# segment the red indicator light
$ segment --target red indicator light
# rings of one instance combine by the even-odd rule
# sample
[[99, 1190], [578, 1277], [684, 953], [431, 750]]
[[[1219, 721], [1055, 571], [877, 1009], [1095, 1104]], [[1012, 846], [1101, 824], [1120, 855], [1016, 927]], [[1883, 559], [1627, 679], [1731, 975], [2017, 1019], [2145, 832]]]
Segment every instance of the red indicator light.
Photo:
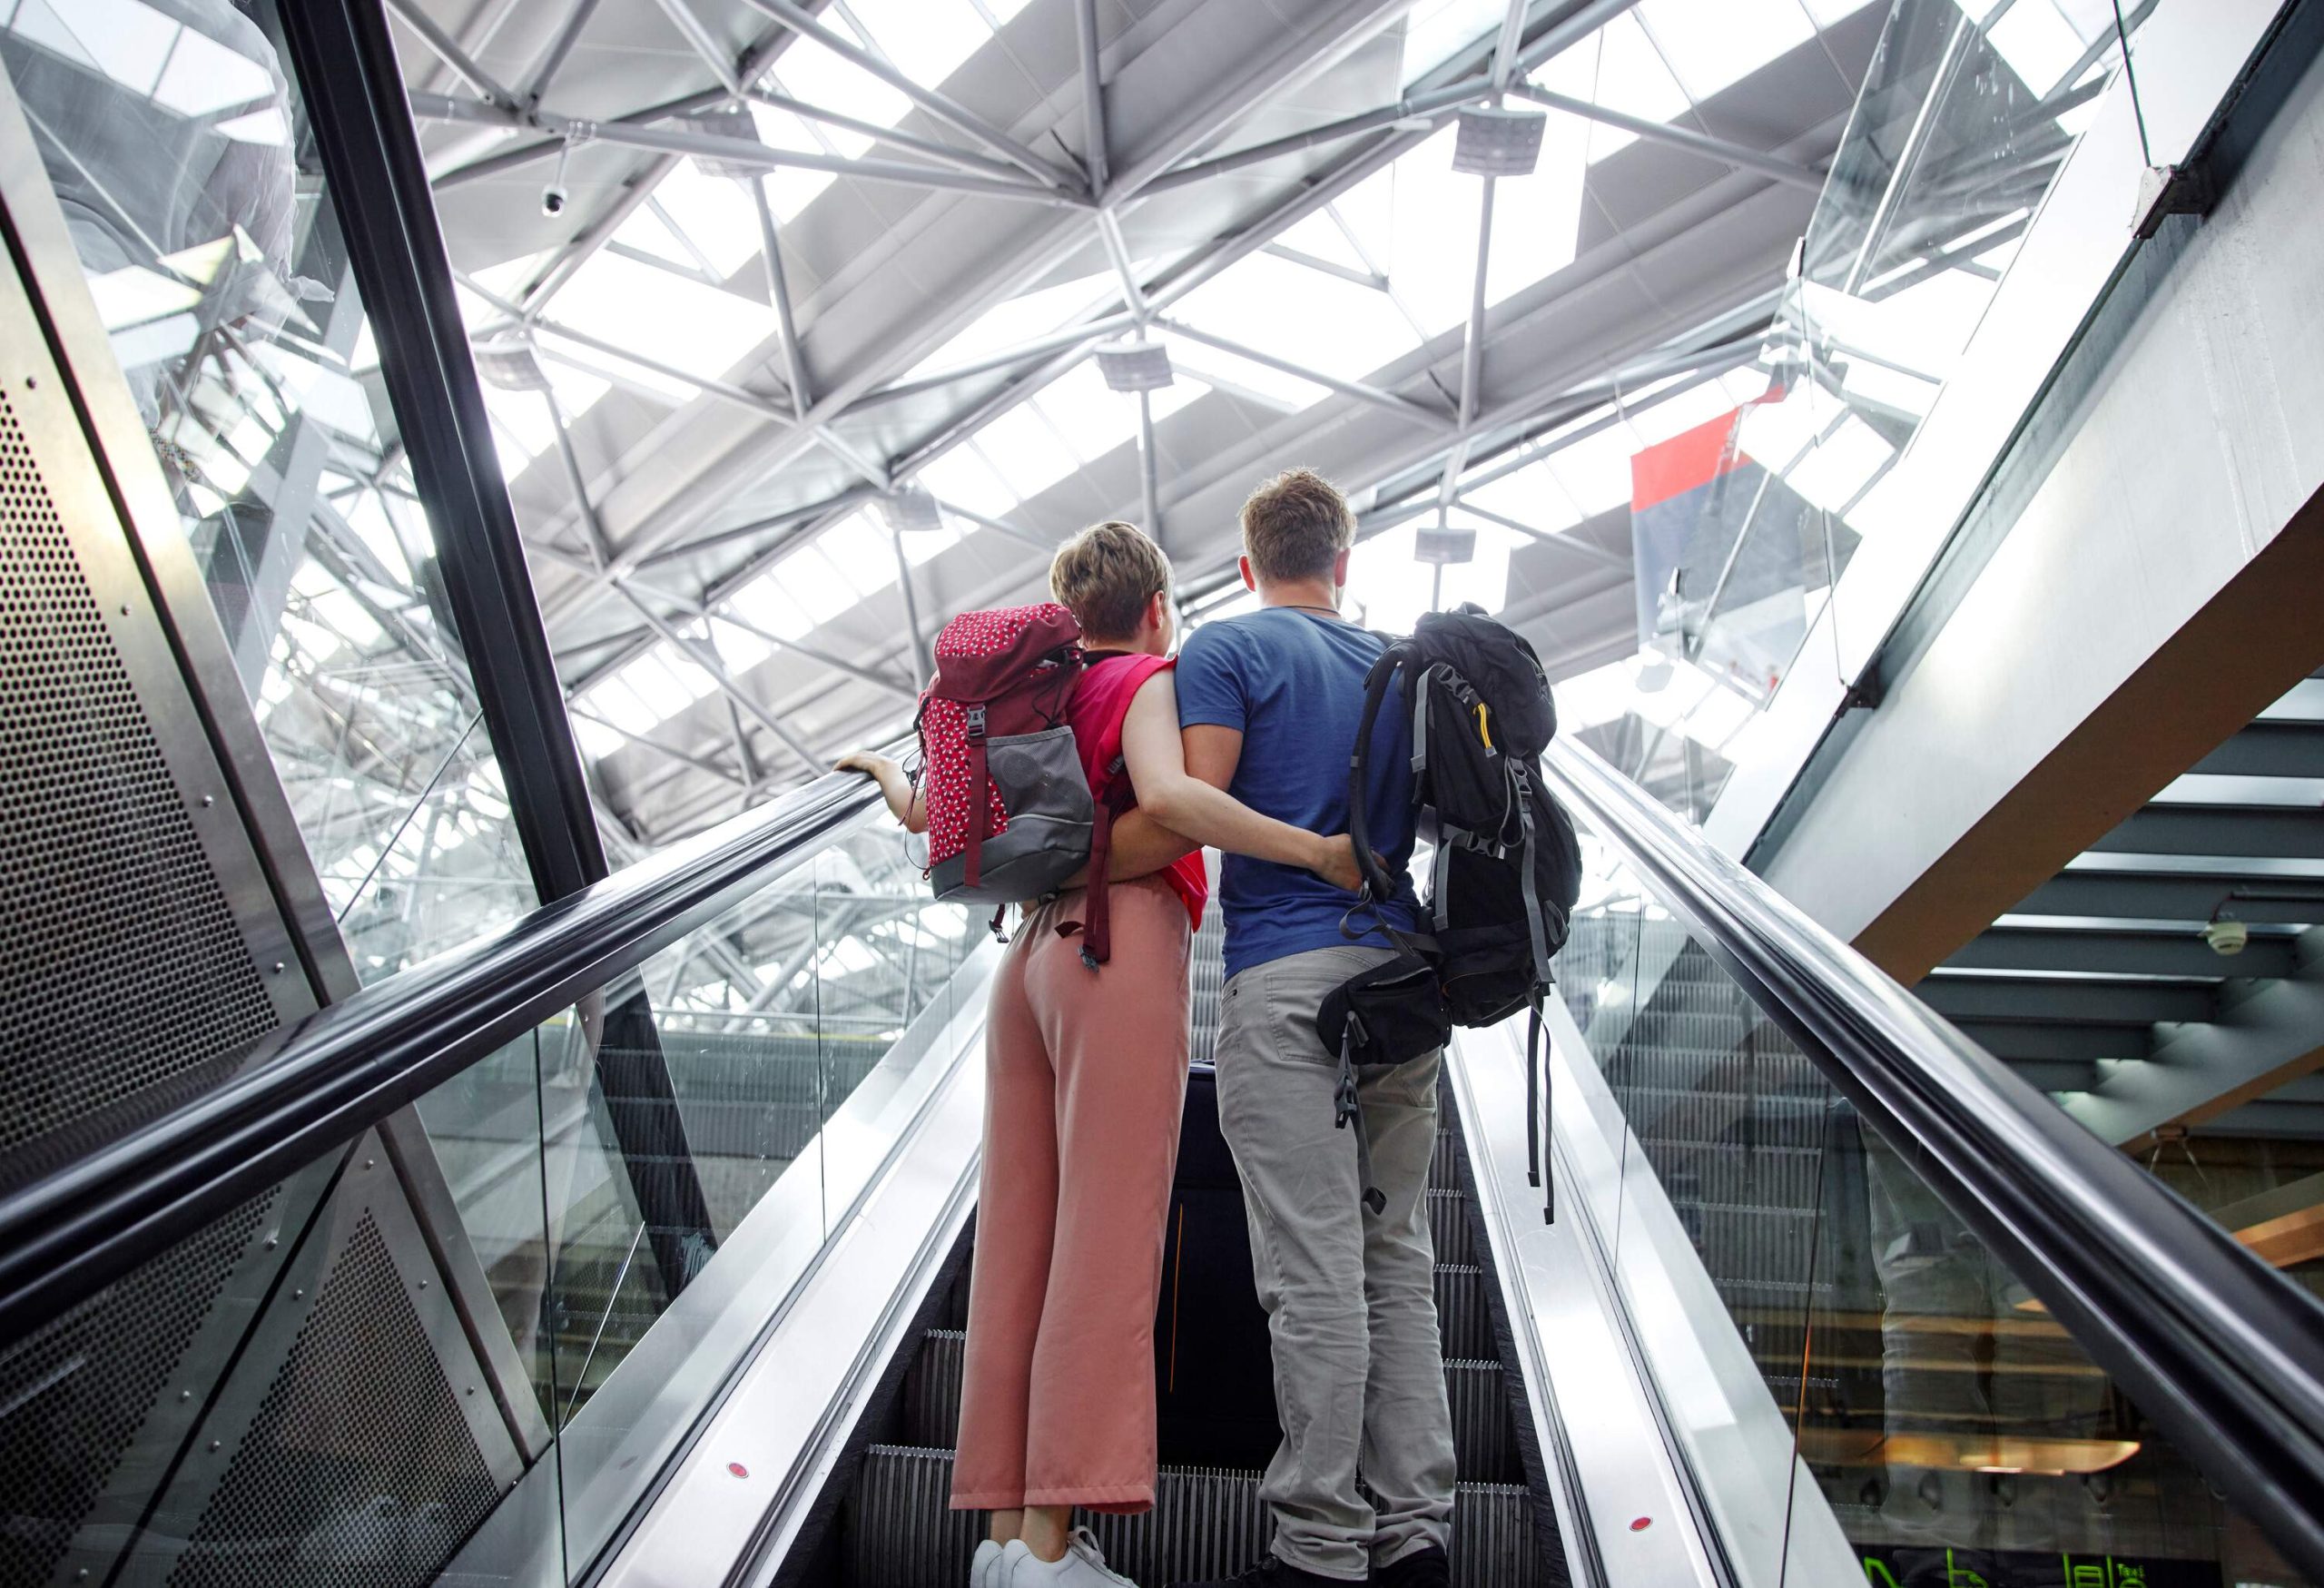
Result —
[[1649, 1516], [1640, 1516], [1632, 1520], [1630, 1524], [1630, 1530], [1633, 1533], [1641, 1533], [1649, 1529], [1652, 1524], [1652, 1519]]
[[727, 1470], [734, 1476], [738, 1478], [747, 1478], [748, 1473], [746, 1466], [739, 1462], [730, 1462], [727, 1465]]

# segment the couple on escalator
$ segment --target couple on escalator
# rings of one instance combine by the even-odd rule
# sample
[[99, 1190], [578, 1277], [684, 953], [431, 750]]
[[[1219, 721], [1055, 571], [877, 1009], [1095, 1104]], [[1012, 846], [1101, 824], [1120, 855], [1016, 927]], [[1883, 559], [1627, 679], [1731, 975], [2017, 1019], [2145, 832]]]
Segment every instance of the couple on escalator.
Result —
[[[1349, 763], [1381, 638], [1340, 615], [1354, 521], [1336, 488], [1304, 469], [1268, 480], [1243, 506], [1241, 571], [1260, 607], [1198, 628], [1173, 658], [1172, 570], [1158, 546], [1132, 526], [1111, 521], [1083, 531], [1056, 554], [1050, 587], [1079, 626], [1085, 665], [1066, 711], [1091, 787], [1118, 768], [1136, 797], [1111, 823], [1103, 913], [1111, 945], [1101, 969], [1084, 955], [1092, 894], [1071, 884], [1025, 907], [990, 991], [984, 1153], [952, 1507], [991, 1512], [990, 1532], [970, 1567], [970, 1588], [1095, 1588], [1122, 1583], [1072, 1513], [1148, 1510], [1158, 1475], [1152, 1336], [1189, 1053], [1189, 942], [1207, 901], [1201, 844], [1221, 849], [1226, 980], [1216, 1050], [1220, 1122], [1246, 1190], [1256, 1289], [1268, 1313], [1282, 1442], [1261, 1487], [1275, 1517], [1271, 1553], [1232, 1582], [1239, 1588], [1305, 1588], [1361, 1582], [1419, 1588], [1446, 1584], [1455, 1461], [1433, 1296], [1425, 1182], [1435, 1139], [1436, 1052], [1364, 1074], [1354, 1130], [1335, 1128], [1339, 1060], [1315, 1031], [1323, 1000], [1353, 975], [1394, 958], [1384, 932], [1343, 935], [1361, 875], [1347, 836]], [[1380, 718], [1364, 791], [1373, 847], [1400, 880], [1413, 844], [1409, 728], [1393, 709]], [[917, 832], [928, 825], [924, 790], [892, 762], [867, 752], [840, 764], [875, 775], [897, 816]], [[1366, 909], [1403, 932], [1418, 926], [1409, 883]]]

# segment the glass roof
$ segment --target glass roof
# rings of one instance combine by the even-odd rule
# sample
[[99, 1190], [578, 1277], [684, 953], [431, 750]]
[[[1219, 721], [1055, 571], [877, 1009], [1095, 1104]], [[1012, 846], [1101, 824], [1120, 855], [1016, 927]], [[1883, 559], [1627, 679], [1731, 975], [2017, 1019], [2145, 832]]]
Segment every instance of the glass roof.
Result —
[[[1157, 288], [1175, 381], [1149, 397], [1157, 426], [1202, 405], [1160, 440], [1199, 436], [1201, 445], [1344, 403], [1333, 382], [1418, 389], [1410, 373], [1424, 357], [1438, 372], [1423, 406], [1452, 407], [1443, 371], [1472, 308], [1484, 184], [1452, 167], [1456, 126], [1448, 113], [1433, 132], [1178, 298]], [[1817, 281], [1802, 289], [1817, 325], [1880, 355], [1834, 363], [1830, 384], [1764, 403], [1777, 354], [1719, 377], [1656, 379], [1525, 441], [1516, 468], [1499, 437], [1450, 493], [1544, 537], [1568, 534], [1627, 503], [1639, 450], [1739, 408], [1742, 444], [1803, 498], [1877, 532], [1880, 487], [1896, 449], [1881, 415], [1921, 415], [1978, 319], [2019, 230], [2006, 220], [1849, 292]], [[556, 257], [541, 253], [477, 271], [463, 304], [478, 336], [509, 335], [519, 309], [568, 422], [620, 387], [675, 409], [704, 399], [705, 381], [783, 398], [759, 219], [747, 184], [678, 159], [610, 236], [543, 297], [537, 285]], [[1086, 356], [1039, 388], [1009, 387], [1034, 360], [940, 386], [966, 407], [1006, 389], [988, 419], [915, 465], [914, 479], [944, 504], [942, 528], [903, 537], [902, 559], [947, 594], [948, 553], [972, 538], [994, 556], [1031, 557], [981, 522], [1093, 509], [1095, 491], [1029, 504], [1138, 441], [1137, 399], [1110, 390]], [[1697, 110], [1864, 9], [1871, 0], [1640, 0], [1530, 72], [1533, 85], [1627, 115], [1719, 136], [1750, 117]], [[901, 629], [897, 539], [877, 510], [857, 505], [781, 538], [710, 590], [711, 621], [688, 631], [737, 676], [872, 603], [885, 634]], [[1530, 174], [1497, 180], [1482, 278], [1488, 309], [1539, 288], [1608, 228], [1588, 189], [1592, 167], [1639, 144], [1639, 134], [1591, 118], [1544, 109], [1541, 154]], [[1044, 276], [962, 323], [890, 381], [913, 386], [1122, 312], [1123, 283], [1088, 247], [1053, 253]], [[929, 89], [940, 89], [1024, 9], [1024, 0], [852, 0], [822, 12], [822, 24]], [[577, 703], [589, 754], [614, 755], [719, 688], [700, 663], [663, 639], [587, 681]], [[933, 131], [908, 95], [813, 38], [794, 37], [753, 88], [878, 128], [903, 123], [988, 163], [984, 145]], [[1994, 20], [1992, 46], [2036, 93], [2084, 63], [2112, 0], [2015, 0]], [[1417, 0], [1397, 20], [1403, 87], [1439, 83], [1492, 45], [1507, 0]], [[1414, 541], [1433, 513], [1393, 520], [1358, 549], [1352, 593], [1375, 625], [1409, 623], [1439, 580], [1414, 575]], [[1532, 538], [1454, 506], [1446, 521], [1477, 532], [1474, 558], [1442, 570], [1443, 597], [1500, 608], [1522, 589]], [[915, 154], [855, 129], [752, 102], [753, 125], [765, 144], [851, 160], [911, 161]], [[1149, 283], [1249, 222], [1206, 212], [1188, 225], [1140, 227], [1125, 229], [1131, 274]], [[537, 391], [486, 391], [507, 470], [520, 476], [556, 441], [547, 402]], [[778, 224], [811, 229], [835, 176], [785, 169], [759, 178]], [[889, 409], [904, 435], [942, 433], [932, 392]], [[1254, 182], [1278, 170], [1285, 192], [1315, 168], [1312, 159], [1246, 168]], [[1231, 152], [1257, 134], [1227, 132], [1199, 157]], [[970, 556], [959, 564], [980, 585], [996, 564]], [[2001, 0], [1953, 0], [1974, 21]], [[1062, 136], [1033, 153], [1070, 164]], [[865, 443], [860, 421], [825, 449]], [[911, 457], [888, 435], [868, 450]], [[542, 499], [570, 502], [560, 481]]]

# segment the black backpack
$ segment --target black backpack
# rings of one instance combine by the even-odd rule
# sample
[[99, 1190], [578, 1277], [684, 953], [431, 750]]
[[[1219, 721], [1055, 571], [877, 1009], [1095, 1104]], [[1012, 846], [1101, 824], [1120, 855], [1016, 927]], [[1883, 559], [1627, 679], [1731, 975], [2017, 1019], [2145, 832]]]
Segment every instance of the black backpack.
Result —
[[1472, 1027], [1494, 1025], [1523, 1008], [1531, 1011], [1527, 1055], [1529, 1169], [1539, 1185], [1545, 1170], [1538, 1119], [1542, 1005], [1554, 979], [1550, 961], [1564, 946], [1581, 881], [1579, 846], [1571, 820], [1541, 783], [1538, 758], [1556, 734], [1555, 708], [1544, 673], [1530, 643], [1472, 604], [1422, 616], [1410, 637], [1392, 641], [1367, 676], [1365, 706], [1350, 764], [1350, 833], [1372, 898], [1391, 898], [1394, 887], [1371, 846], [1364, 799], [1374, 726], [1393, 682], [1401, 676], [1411, 721], [1418, 835], [1434, 843], [1434, 862], [1423, 905], [1433, 951], [1399, 943], [1432, 965], [1448, 1024]]

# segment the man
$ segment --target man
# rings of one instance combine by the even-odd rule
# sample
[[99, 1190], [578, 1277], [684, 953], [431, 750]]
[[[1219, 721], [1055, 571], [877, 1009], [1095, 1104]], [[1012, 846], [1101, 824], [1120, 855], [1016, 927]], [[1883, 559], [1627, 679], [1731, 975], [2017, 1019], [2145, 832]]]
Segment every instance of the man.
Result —
[[[1328, 991], [1394, 952], [1367, 908], [1350, 917], [1351, 896], [1313, 873], [1229, 853], [1221, 871], [1227, 976], [1216, 1054], [1221, 1124], [1246, 1189], [1257, 1290], [1269, 1317], [1283, 1440], [1262, 1484], [1275, 1521], [1270, 1557], [1233, 1581], [1236, 1588], [1305, 1588], [1367, 1580], [1388, 1588], [1430, 1588], [1449, 1582], [1445, 1546], [1453, 1504], [1455, 1463], [1435, 1307], [1425, 1187], [1436, 1135], [1437, 1053], [1371, 1073], [1362, 1080], [1360, 1127], [1334, 1128], [1338, 1057], [1317, 1036], [1314, 1020]], [[1180, 652], [1176, 689], [1187, 771], [1259, 813], [1321, 834], [1346, 832], [1349, 759], [1361, 718], [1364, 679], [1384, 642], [1339, 614], [1354, 525], [1344, 498], [1316, 473], [1295, 469], [1262, 485], [1243, 506], [1241, 576], [1260, 599], [1260, 610], [1197, 628]], [[1374, 845], [1403, 878], [1413, 843], [1408, 723], [1392, 699], [1379, 716], [1367, 801]], [[1372, 1182], [1386, 1201], [1376, 1216], [1364, 1207], [1355, 1129], [1367, 1133]], [[1418, 925], [1409, 883], [1378, 908], [1399, 931]], [[1357, 1489], [1359, 1461], [1377, 1509]]]

